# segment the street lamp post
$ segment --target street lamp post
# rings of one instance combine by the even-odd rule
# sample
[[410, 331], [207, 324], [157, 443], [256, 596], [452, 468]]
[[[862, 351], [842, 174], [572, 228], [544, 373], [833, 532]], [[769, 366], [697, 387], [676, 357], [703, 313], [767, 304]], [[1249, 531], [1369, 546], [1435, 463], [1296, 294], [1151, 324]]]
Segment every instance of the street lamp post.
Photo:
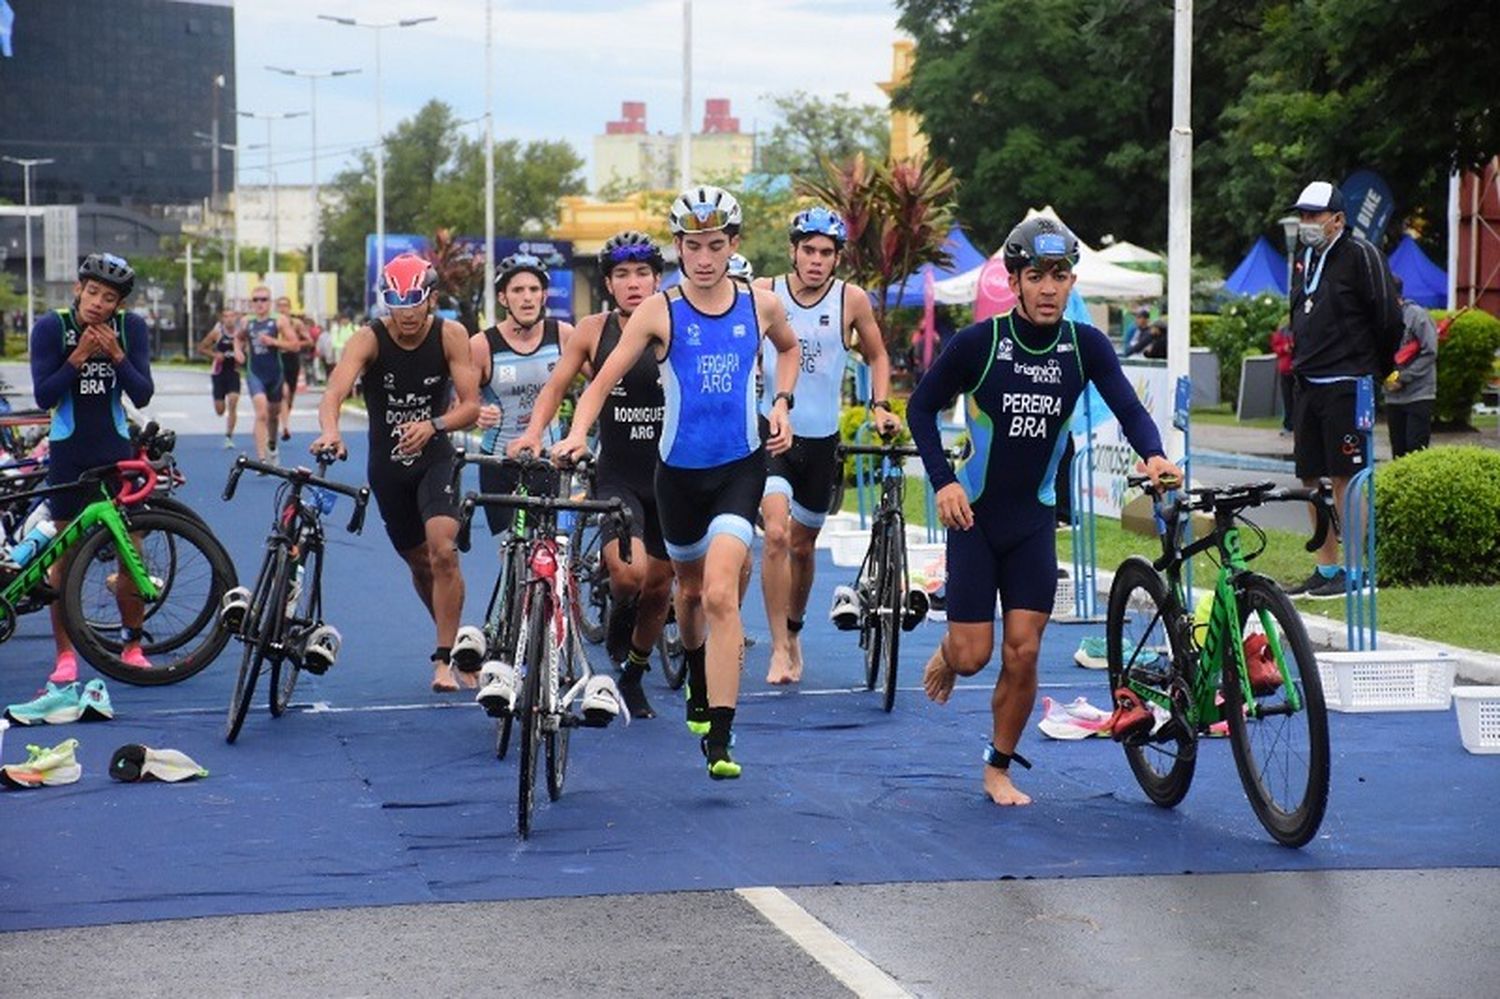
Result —
[[[229, 278], [230, 273], [238, 274], [240, 270], [240, 247], [238, 181], [240, 152], [261, 149], [264, 144], [239, 144], [218, 142], [214, 147], [231, 153], [231, 173], [233, 180], [234, 207], [231, 225], [231, 243], [222, 245], [223, 259], [223, 290], [224, 296], [223, 307], [229, 307], [232, 300], [230, 293]], [[212, 140], [212, 135], [194, 131], [195, 137], [208, 141]], [[233, 266], [231, 271], [230, 260], [230, 244], [233, 252]], [[223, 236], [222, 230], [215, 227], [221, 241]]]
[[1295, 252], [1299, 242], [1298, 237], [1300, 218], [1296, 215], [1288, 215], [1277, 220], [1283, 231], [1287, 258], [1287, 295], [1290, 302], [1294, 266]]
[[265, 121], [267, 130], [266, 148], [267, 152], [266, 168], [270, 202], [270, 239], [268, 273], [275, 273], [278, 242], [279, 210], [274, 171], [272, 124], [277, 119], [289, 119], [308, 115], [305, 111], [275, 113], [261, 112], [249, 112], [241, 110], [238, 114], [245, 117]]
[[354, 18], [319, 14], [317, 18], [343, 25], [373, 30], [375, 40], [376, 142], [376, 267], [378, 272], [385, 262], [384, 164], [383, 106], [382, 101], [381, 36], [383, 30], [390, 28], [405, 28], [436, 20], [436, 16], [425, 16], [385, 22], [375, 22], [361, 21]]
[[316, 71], [267, 66], [267, 70], [288, 76], [308, 79], [309, 84], [312, 146], [311, 151], [313, 218], [312, 245], [312, 266], [313, 278], [310, 308], [314, 323], [322, 324], [320, 267], [321, 219], [320, 191], [317, 156], [317, 83], [318, 79], [339, 77], [358, 74], [360, 69], [344, 69]]
[[484, 321], [491, 324], [496, 323], [496, 306], [494, 245], [495, 241], [494, 154], [492, 81], [492, 0], [486, 0], [485, 23], [485, 237], [484, 260]]
[[35, 167], [56, 162], [53, 158], [27, 159], [5, 156], [0, 159], [21, 166], [23, 170], [23, 181], [25, 216], [25, 268], [27, 311], [27, 326], [28, 334], [34, 323], [33, 272], [33, 250], [31, 216], [31, 170]]

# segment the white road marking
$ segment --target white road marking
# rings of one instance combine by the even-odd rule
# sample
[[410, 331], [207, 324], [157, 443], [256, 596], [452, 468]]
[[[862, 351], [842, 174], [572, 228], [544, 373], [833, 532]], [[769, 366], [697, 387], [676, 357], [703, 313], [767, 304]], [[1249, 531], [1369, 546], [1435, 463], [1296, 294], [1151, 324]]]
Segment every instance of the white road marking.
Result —
[[845, 986], [860, 997], [910, 997], [909, 993], [881, 969], [780, 890], [773, 887], [738, 888], [735, 893], [751, 905], [769, 922], [816, 960]]

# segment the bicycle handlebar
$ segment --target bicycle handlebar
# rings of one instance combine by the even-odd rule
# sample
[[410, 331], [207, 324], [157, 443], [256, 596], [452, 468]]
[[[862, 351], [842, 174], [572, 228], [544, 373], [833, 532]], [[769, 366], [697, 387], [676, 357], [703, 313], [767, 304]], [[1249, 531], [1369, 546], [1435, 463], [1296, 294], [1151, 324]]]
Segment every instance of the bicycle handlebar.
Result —
[[1131, 474], [1126, 477], [1128, 486], [1142, 488], [1158, 507], [1163, 520], [1174, 525], [1181, 514], [1196, 511], [1233, 513], [1270, 502], [1306, 502], [1313, 505], [1317, 519], [1312, 538], [1304, 544], [1307, 552], [1315, 552], [1324, 545], [1330, 531], [1337, 532], [1339, 526], [1331, 479], [1320, 478], [1318, 488], [1277, 487], [1273, 482], [1263, 481], [1237, 485], [1197, 487], [1188, 489], [1185, 494], [1166, 502], [1166, 493], [1176, 491], [1182, 483], [1174, 477], [1163, 476], [1163, 489], [1153, 485], [1148, 475]]
[[[462, 500], [460, 524], [461, 550], [468, 550], [468, 537], [475, 508], [492, 506], [537, 511], [568, 511], [582, 513], [599, 513], [609, 516], [615, 521], [619, 538], [629, 538], [633, 518], [630, 510], [619, 497], [612, 497], [602, 500], [579, 500], [551, 497], [492, 493], [470, 492]], [[623, 543], [618, 546], [621, 560], [627, 564], [631, 562], [631, 544]]]
[[[311, 486], [347, 496], [354, 500], [355, 509], [346, 529], [351, 533], [361, 533], [365, 519], [370, 490], [368, 486], [353, 487], [315, 474], [309, 469], [303, 466], [287, 469], [254, 460], [240, 454], [232, 467], [222, 497], [226, 502], [232, 499], [237, 489], [240, 478], [247, 469], [284, 480], [296, 486]], [[316, 455], [319, 472], [325, 472], [335, 460], [343, 460], [343, 456], [336, 456], [330, 451]]]

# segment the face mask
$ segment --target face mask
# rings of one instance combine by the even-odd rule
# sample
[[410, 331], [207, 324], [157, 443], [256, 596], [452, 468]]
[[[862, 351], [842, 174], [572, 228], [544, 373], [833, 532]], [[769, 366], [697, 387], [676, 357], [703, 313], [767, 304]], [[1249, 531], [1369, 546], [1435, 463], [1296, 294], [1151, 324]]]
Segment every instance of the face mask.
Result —
[[1327, 238], [1323, 225], [1319, 223], [1303, 222], [1298, 225], [1298, 239], [1301, 244], [1314, 249], [1319, 248], [1326, 242]]

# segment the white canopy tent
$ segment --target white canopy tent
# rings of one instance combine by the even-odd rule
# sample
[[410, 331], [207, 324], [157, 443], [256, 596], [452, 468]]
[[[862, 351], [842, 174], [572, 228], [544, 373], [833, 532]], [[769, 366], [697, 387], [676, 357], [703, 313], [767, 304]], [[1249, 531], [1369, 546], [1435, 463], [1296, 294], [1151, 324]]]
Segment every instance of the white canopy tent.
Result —
[[[1110, 262], [1103, 254], [1079, 240], [1080, 259], [1075, 271], [1078, 277], [1077, 288], [1085, 299], [1125, 300], [1160, 298], [1163, 293], [1163, 279], [1161, 275], [1132, 270]], [[934, 284], [935, 301], [945, 304], [972, 304], [977, 295], [980, 267]], [[1038, 210], [1028, 210], [1027, 219], [1040, 215], [1061, 221], [1050, 205]], [[991, 258], [1002, 256], [998, 250]]]
[[1147, 264], [1164, 265], [1166, 261], [1164, 256], [1127, 241], [1117, 241], [1099, 251], [1100, 258], [1116, 265], [1139, 264]]

